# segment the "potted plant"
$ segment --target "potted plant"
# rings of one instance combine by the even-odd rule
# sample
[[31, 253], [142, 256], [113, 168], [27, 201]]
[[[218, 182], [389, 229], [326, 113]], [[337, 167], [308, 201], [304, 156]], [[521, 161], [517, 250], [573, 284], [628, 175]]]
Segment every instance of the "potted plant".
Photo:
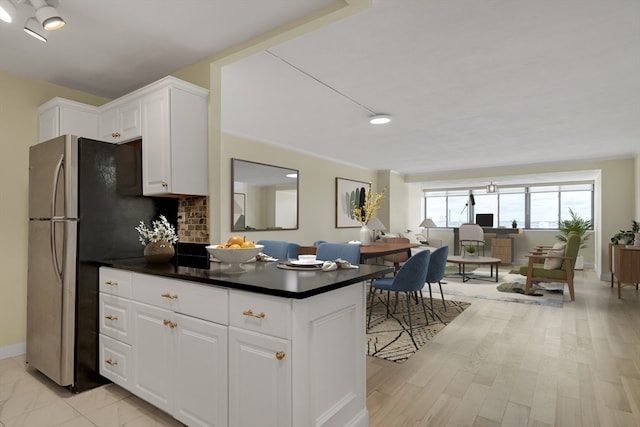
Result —
[[472, 244], [473, 245], [466, 245], [465, 248], [465, 252], [467, 256], [476, 256], [477, 252], [477, 248], [476, 246]]
[[622, 230], [622, 229], [611, 238], [611, 243], [616, 244], [626, 244], [624, 245], [630, 244], [635, 241], [636, 242], [640, 242], [640, 236], [638, 235], [640, 232], [640, 224], [636, 221], [632, 221], [632, 225], [631, 230]]
[[[580, 249], [586, 248], [586, 243], [590, 236], [585, 233], [592, 228], [592, 220], [587, 220], [579, 216], [576, 212], [569, 208], [570, 218], [560, 221], [559, 228], [561, 234], [555, 236], [558, 241], [566, 243], [568, 238], [569, 233], [576, 233], [580, 238]], [[583, 255], [578, 255], [574, 269], [581, 270], [583, 267]]]
[[517, 228], [517, 222], [515, 218], [512, 221], [512, 228], [515, 229]]

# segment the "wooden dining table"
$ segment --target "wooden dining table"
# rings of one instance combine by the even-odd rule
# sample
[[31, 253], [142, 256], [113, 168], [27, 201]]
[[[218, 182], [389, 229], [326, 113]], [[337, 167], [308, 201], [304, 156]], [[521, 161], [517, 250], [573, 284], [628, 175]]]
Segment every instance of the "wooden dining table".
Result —
[[407, 252], [410, 257], [411, 255], [411, 249], [422, 246], [420, 244], [410, 243], [395, 243], [377, 242], [373, 242], [368, 245], [360, 245], [360, 262], [365, 263], [369, 259], [396, 253]]

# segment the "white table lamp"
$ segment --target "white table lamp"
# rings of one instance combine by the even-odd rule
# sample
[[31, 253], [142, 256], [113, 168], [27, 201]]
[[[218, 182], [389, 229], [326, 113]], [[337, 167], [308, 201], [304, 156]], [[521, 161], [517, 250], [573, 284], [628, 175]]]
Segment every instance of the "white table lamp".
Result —
[[430, 218], [425, 218], [421, 223], [419, 226], [427, 229], [427, 241], [429, 238], [429, 228], [433, 228], [437, 227], [437, 226], [434, 221]]

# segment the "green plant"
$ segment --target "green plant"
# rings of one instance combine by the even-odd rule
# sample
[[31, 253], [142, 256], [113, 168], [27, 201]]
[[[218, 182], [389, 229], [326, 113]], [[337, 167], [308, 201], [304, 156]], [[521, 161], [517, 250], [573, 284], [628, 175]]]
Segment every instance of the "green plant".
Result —
[[517, 227], [517, 220], [514, 218], [512, 221], [512, 227], [515, 228]]
[[633, 220], [631, 230], [622, 230], [622, 229], [611, 238], [611, 243], [616, 244], [623, 243], [628, 244], [634, 241], [636, 233], [640, 232], [640, 222]]
[[576, 233], [580, 238], [580, 248], [586, 248], [586, 243], [590, 236], [585, 233], [591, 229], [593, 224], [591, 220], [587, 220], [579, 216], [576, 212], [569, 208], [570, 218], [561, 221], [559, 225], [560, 234], [555, 237], [559, 240], [558, 241], [567, 243], [569, 233]]
[[467, 253], [472, 255], [472, 254], [476, 253], [476, 246], [474, 245], [467, 245], [469, 246], [465, 246], [465, 250]]

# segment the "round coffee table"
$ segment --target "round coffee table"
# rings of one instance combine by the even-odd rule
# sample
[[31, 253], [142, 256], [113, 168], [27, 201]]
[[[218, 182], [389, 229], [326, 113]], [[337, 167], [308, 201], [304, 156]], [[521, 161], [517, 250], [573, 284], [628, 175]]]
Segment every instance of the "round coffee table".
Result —
[[[459, 268], [459, 273], [462, 277], [464, 283], [471, 279], [488, 280], [494, 281], [493, 267], [495, 266], [495, 282], [498, 282], [498, 270], [501, 259], [492, 257], [474, 256], [467, 256], [453, 255], [447, 257], [447, 262], [457, 264]], [[491, 269], [491, 276], [484, 276], [465, 272], [465, 266], [470, 264], [475, 265], [490, 265]]]

